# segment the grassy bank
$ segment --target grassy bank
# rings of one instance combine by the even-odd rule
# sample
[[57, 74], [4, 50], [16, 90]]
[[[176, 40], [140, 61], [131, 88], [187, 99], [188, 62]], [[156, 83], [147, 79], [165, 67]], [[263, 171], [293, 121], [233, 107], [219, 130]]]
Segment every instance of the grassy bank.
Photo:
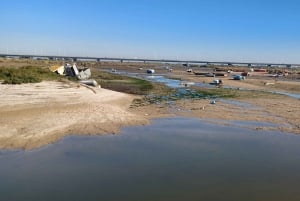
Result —
[[[10, 67], [0, 66], [0, 80], [4, 84], [12, 84], [33, 83], [37, 83], [43, 81], [51, 81], [56, 80], [60, 81], [66, 78], [50, 71], [47, 67], [35, 66], [12, 66], [8, 66]], [[148, 81], [140, 79], [128, 77], [106, 72], [93, 69], [92, 72], [92, 78], [96, 80], [103, 88], [126, 93], [133, 94], [145, 95], [151, 91], [156, 89], [152, 83]], [[68, 78], [72, 81], [76, 81], [76, 79]]]
[[94, 79], [104, 88], [116, 91], [123, 92], [131, 94], [135, 94], [144, 95], [148, 93], [153, 90], [154, 90], [155, 86], [150, 82], [145, 80], [134, 78], [129, 77], [112, 73], [106, 72], [105, 71], [93, 70], [92, 77]]
[[25, 66], [23, 67], [16, 68], [10, 67], [1, 67], [0, 70], [0, 80], [3, 80], [3, 84], [13, 84], [32, 83], [36, 83], [40, 82], [44, 80], [57, 80], [61, 78], [57, 75], [58, 74], [53, 73], [46, 68], [39, 67], [35, 66]]

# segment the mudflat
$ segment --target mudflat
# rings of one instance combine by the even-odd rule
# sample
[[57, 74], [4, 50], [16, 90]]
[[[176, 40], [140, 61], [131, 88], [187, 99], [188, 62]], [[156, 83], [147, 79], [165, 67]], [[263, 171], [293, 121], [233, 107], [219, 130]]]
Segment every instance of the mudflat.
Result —
[[259, 130], [273, 130], [297, 134], [300, 134], [300, 107], [299, 100], [297, 99], [286, 97], [282, 95], [270, 95], [269, 97], [245, 98], [217, 100], [215, 104], [211, 104], [211, 100], [206, 99], [198, 100], [181, 100], [177, 101], [176, 105], [167, 106], [157, 105], [151, 105], [135, 108], [136, 112], [141, 114], [139, 115], [145, 114], [149, 117], [154, 118], [158, 118], [163, 115], [161, 114], [173, 116], [181, 116], [201, 118], [202, 120], [218, 124], [227, 125], [236, 125], [235, 122], [239, 122], [242, 127]]

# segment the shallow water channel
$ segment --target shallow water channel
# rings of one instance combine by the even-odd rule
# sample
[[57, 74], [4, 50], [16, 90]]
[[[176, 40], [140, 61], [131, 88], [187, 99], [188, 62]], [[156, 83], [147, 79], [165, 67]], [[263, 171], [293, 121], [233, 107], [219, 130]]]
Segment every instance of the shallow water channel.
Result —
[[32, 151], [0, 151], [0, 200], [29, 200], [58, 201], [71, 200], [138, 201], [169, 201], [196, 200], [265, 201], [300, 200], [299, 188], [300, 184], [300, 136], [285, 133], [249, 130], [244, 128], [215, 125], [198, 119], [177, 117], [155, 120], [152, 125], [123, 128], [120, 135], [94, 136], [69, 136], [54, 144]]
[[[163, 74], [159, 75], [159, 74], [152, 75], [148, 75], [144, 73], [130, 73], [122, 71], [117, 73], [123, 75], [124, 75], [141, 78], [154, 82], [157, 82], [162, 83], [169, 87], [174, 88], [183, 88], [185, 87], [181, 84], [185, 82], [184, 81], [173, 79], [168, 78]], [[293, 98], [300, 99], [300, 94], [298, 93], [291, 93], [283, 91], [273, 90], [259, 90], [259, 91], [272, 93], [277, 94], [285, 95]], [[196, 82], [195, 81], [192, 85], [205, 88], [215, 88], [215, 86], [208, 83]], [[237, 87], [228, 86], [224, 85], [223, 88], [228, 89], [236, 89], [249, 91], [250, 90], [251, 91], [252, 89], [243, 88]]]
[[[157, 75], [153, 76], [146, 76], [146, 79], [151, 80], [149, 81], [159, 82], [163, 83], [168, 86], [174, 88], [182, 87], [182, 81], [178, 80], [170, 79], [162, 75]], [[300, 94], [274, 90], [261, 90], [259, 91], [267, 92], [284, 95], [288, 96], [293, 98], [300, 99]], [[193, 85], [205, 88], [215, 88], [215, 86], [214, 85], [206, 84], [208, 83], [194, 82]], [[233, 87], [224, 85], [223, 88], [232, 89], [246, 90], [247, 91], [252, 89]]]

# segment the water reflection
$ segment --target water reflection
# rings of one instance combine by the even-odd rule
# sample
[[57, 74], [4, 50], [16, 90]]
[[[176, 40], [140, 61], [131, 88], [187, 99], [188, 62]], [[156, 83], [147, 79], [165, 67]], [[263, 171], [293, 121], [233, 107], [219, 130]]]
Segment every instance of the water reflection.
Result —
[[57, 143], [37, 150], [27, 152], [19, 151], [2, 151], [0, 155], [0, 200], [126, 200], [141, 200], [145, 201], [160, 200], [260, 200], [300, 200], [300, 195], [298, 189], [300, 182], [300, 136], [273, 132], [247, 130], [242, 128], [221, 126], [205, 123], [197, 119], [177, 118], [156, 120], [152, 125], [146, 126], [124, 128], [121, 135], [83, 137], [75, 136], [68, 137]]

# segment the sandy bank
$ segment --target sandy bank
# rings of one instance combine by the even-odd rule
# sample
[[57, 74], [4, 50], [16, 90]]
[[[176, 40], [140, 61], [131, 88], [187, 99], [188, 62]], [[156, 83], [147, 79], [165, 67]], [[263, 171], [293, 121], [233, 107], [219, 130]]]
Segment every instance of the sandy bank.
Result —
[[128, 112], [128, 108], [135, 97], [133, 96], [104, 89], [98, 87], [93, 91], [87, 88], [73, 83], [65, 82], [44, 82], [36, 84], [8, 85], [0, 85], [0, 129], [0, 148], [13, 148], [32, 149], [56, 141], [64, 136], [68, 134], [91, 134], [116, 133], [121, 126], [147, 123], [146, 119], [135, 114]]

